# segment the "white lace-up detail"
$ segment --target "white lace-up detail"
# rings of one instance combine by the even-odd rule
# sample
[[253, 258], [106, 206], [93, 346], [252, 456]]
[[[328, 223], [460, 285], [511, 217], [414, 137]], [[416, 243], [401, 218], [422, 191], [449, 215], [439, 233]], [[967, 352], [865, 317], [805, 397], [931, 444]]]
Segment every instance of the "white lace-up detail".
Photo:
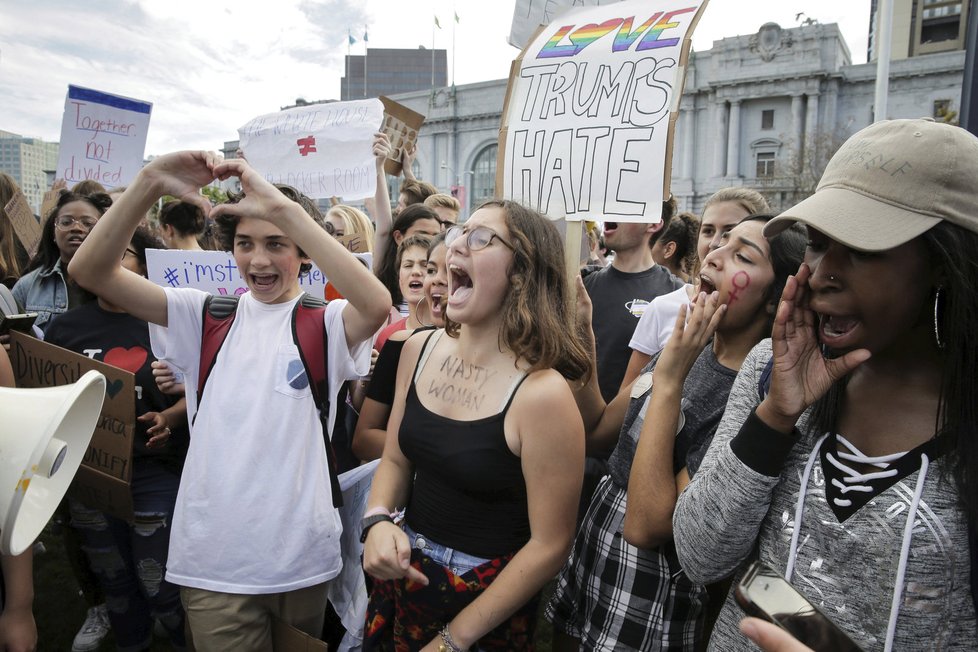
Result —
[[[876, 457], [865, 456], [841, 435], [836, 435], [836, 441], [846, 448], [848, 452], [827, 453], [826, 457], [830, 463], [845, 474], [843, 481], [833, 478], [832, 483], [843, 495], [851, 491], [872, 492], [873, 488], [865, 483], [874, 479], [890, 477], [898, 473], [897, 469], [889, 468], [892, 463], [904, 456], [906, 452]], [[904, 584], [914, 525], [929, 466], [929, 457], [921, 453], [921, 464], [915, 489], [908, 512], [902, 539], [900, 558], [893, 590], [884, 651], [891, 652], [893, 644]], [[827, 434], [815, 443], [803, 472], [795, 513], [794, 524], [785, 576], [790, 583], [796, 559], [805, 501], [810, 474]], [[860, 473], [842, 462], [874, 466], [884, 470], [876, 472]], [[851, 506], [851, 501], [844, 498], [834, 498], [836, 506], [845, 507]]]
[[[884, 456], [873, 457], [867, 456], [862, 453], [841, 435], [836, 435], [837, 442], [843, 445], [850, 452], [827, 453], [827, 458], [830, 463], [844, 474], [843, 480], [834, 477], [831, 482], [843, 495], [853, 491], [864, 492], [872, 492], [873, 488], [865, 483], [872, 480], [889, 477], [897, 474], [898, 470], [889, 468], [891, 463], [903, 457], [907, 453], [903, 452]], [[838, 460], [840, 459], [850, 463], [870, 465], [885, 470], [877, 472], [862, 473]], [[852, 506], [852, 500], [837, 497], [832, 501], [839, 507], [848, 507]]]

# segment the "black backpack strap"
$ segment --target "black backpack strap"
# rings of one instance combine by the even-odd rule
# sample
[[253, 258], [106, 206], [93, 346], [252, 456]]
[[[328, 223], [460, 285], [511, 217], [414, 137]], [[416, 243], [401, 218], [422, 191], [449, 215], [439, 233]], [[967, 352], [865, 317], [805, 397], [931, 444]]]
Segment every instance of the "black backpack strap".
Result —
[[211, 295], [205, 300], [202, 317], [202, 332], [200, 361], [197, 384], [197, 405], [199, 410], [205, 384], [208, 377], [213, 368], [216, 358], [226, 339], [236, 314], [239, 297], [235, 295]]
[[304, 292], [293, 311], [292, 324], [292, 334], [309, 381], [310, 389], [319, 414], [325, 446], [334, 507], [340, 507], [343, 503], [338, 477], [338, 468], [328, 426], [331, 398], [328, 385], [328, 338], [324, 325], [324, 316], [327, 303]]

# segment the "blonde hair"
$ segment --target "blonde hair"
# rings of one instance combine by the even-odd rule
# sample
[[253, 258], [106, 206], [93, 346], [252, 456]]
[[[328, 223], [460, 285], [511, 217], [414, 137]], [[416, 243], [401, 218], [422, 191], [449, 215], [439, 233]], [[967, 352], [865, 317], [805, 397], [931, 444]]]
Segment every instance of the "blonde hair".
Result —
[[712, 205], [725, 202], [732, 202], [737, 204], [745, 211], [749, 214], [758, 214], [770, 212], [770, 206], [764, 197], [756, 190], [746, 187], [726, 187], [717, 191], [708, 199], [704, 205], [703, 212]]
[[427, 197], [423, 203], [430, 208], [440, 207], [449, 209], [455, 211], [456, 213], [460, 212], [461, 208], [460, 202], [453, 196], [443, 193], [437, 193]]
[[345, 235], [350, 235], [354, 234], [361, 235], [364, 241], [364, 245], [367, 252], [372, 252], [373, 248], [374, 234], [374, 229], [373, 225], [367, 216], [363, 212], [356, 208], [348, 205], [338, 204], [330, 208], [327, 212], [327, 217], [331, 214], [337, 215], [343, 219], [346, 226]]

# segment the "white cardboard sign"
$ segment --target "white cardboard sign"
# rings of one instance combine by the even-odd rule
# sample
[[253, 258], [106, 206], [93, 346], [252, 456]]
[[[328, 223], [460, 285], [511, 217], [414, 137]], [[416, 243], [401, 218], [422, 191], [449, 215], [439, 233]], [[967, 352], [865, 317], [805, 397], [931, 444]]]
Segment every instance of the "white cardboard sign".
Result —
[[346, 201], [371, 197], [375, 194], [377, 176], [372, 147], [374, 134], [379, 130], [383, 121], [383, 105], [378, 98], [355, 101], [308, 105], [257, 117], [238, 129], [241, 148], [250, 165], [272, 182], [289, 185], [312, 198], [341, 198]]
[[662, 202], [669, 180], [673, 129], [684, 79], [691, 34], [707, 0], [627, 0], [613, 4], [583, 8], [564, 13], [537, 35], [513, 66], [499, 145], [503, 155], [497, 187], [505, 197], [532, 207], [554, 218], [608, 220], [622, 222], [659, 222]]
[[152, 107], [151, 103], [69, 84], [62, 125], [56, 178], [64, 178], [69, 189], [79, 182], [89, 179], [99, 182], [108, 189], [128, 184], [142, 168], [146, 141]]

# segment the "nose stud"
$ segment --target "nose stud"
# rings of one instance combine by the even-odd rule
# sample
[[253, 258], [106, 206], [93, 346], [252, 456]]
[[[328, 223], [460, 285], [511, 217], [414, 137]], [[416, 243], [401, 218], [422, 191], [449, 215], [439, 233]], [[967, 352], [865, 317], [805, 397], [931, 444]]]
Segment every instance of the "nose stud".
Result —
[[829, 279], [831, 282], [835, 282], [836, 281], [836, 277], [830, 274]]

